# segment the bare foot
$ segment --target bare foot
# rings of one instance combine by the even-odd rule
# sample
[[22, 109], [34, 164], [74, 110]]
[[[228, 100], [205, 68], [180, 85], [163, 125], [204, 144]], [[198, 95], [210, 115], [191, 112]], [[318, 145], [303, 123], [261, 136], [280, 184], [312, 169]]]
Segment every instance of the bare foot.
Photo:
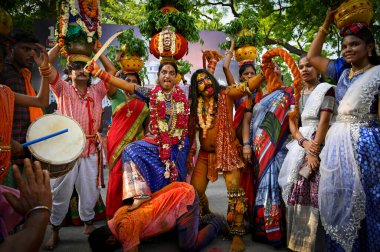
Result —
[[86, 235], [88, 235], [96, 229], [96, 228], [95, 226], [91, 224], [91, 225], [84, 224], [84, 228], [83, 233]]
[[152, 198], [149, 196], [145, 197], [143, 197], [141, 198], [135, 197], [133, 203], [128, 209], [128, 211], [132, 211], [136, 209], [142, 204], [145, 202], [149, 201]]
[[232, 243], [230, 247], [229, 252], [241, 252], [245, 250], [245, 246], [242, 236], [235, 235], [233, 238]]
[[59, 231], [55, 230], [52, 230], [52, 232], [49, 238], [45, 244], [44, 245], [44, 249], [47, 250], [54, 250], [57, 246], [60, 240], [59, 235]]

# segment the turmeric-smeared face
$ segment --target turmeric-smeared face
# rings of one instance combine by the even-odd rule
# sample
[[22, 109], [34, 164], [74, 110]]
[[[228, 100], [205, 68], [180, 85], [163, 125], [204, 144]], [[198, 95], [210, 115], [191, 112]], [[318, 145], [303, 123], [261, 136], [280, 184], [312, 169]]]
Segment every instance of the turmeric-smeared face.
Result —
[[198, 87], [197, 87], [199, 92], [203, 95], [201, 96], [212, 96], [214, 93], [214, 85], [210, 77], [205, 73], [199, 73], [196, 79]]

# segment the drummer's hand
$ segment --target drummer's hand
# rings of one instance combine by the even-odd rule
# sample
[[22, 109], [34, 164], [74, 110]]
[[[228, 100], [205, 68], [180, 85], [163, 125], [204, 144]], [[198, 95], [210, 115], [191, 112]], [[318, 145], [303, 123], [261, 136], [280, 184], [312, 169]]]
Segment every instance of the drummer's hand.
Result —
[[12, 139], [11, 144], [11, 151], [12, 155], [21, 155], [25, 152], [23, 152], [23, 147], [19, 142]]
[[42, 45], [38, 43], [35, 43], [36, 48], [39, 50], [39, 54], [37, 56], [37, 52], [35, 51], [32, 52], [32, 57], [33, 55], [34, 60], [38, 66], [44, 68], [44, 67], [48, 67], [49, 61], [48, 52], [47, 54], [46, 48]]
[[30, 159], [24, 159], [24, 173], [26, 180], [21, 176], [19, 168], [15, 164], [13, 167], [13, 173], [15, 180], [17, 186], [20, 191], [20, 199], [10, 193], [4, 193], [4, 195], [8, 201], [17, 212], [24, 215], [31, 209], [37, 206], [45, 206], [51, 209], [52, 205], [52, 196], [50, 186], [50, 179], [49, 174], [47, 170], [42, 170], [39, 160], [33, 163], [33, 169]]

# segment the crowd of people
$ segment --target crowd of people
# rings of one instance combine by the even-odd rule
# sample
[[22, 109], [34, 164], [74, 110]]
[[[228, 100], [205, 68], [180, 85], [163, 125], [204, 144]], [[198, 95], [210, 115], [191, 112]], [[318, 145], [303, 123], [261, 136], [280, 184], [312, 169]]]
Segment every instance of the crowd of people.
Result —
[[[59, 44], [47, 51], [32, 34], [20, 31], [0, 37], [0, 180], [1, 184], [0, 251], [39, 251], [49, 221], [51, 226], [51, 234], [44, 247], [53, 251], [60, 243], [59, 231], [68, 209], [74, 188], [78, 193], [78, 207], [80, 219], [84, 222], [83, 234], [89, 235], [90, 248], [94, 251], [112, 251], [121, 247], [126, 251], [138, 251], [138, 246], [143, 239], [161, 234], [174, 229], [177, 235], [179, 249], [185, 251], [200, 251], [226, 228], [232, 236], [230, 251], [245, 251], [243, 236], [250, 231], [253, 240], [296, 251], [377, 251], [380, 246], [380, 99], [380, 59], [377, 55], [374, 37], [369, 28], [361, 23], [350, 24], [341, 29], [342, 57], [334, 61], [322, 56], [323, 45], [333, 20], [333, 13], [329, 11], [307, 54], [300, 57], [297, 66], [303, 83], [299, 96], [295, 94], [295, 89], [283, 82], [274, 62], [269, 66], [277, 85], [264, 89], [265, 76], [250, 60], [239, 65], [239, 80], [237, 85], [229, 68], [234, 49], [234, 39], [225, 55], [223, 68], [228, 86], [221, 86], [213, 75], [215, 67], [207, 69], [206, 65], [192, 74], [188, 98], [176, 81], [178, 68], [174, 61], [163, 60], [158, 69], [156, 85], [152, 90], [142, 86], [139, 74], [119, 71], [105, 55], [100, 56], [102, 67], [85, 55], [68, 55], [65, 77], [52, 65], [60, 49]], [[42, 116], [49, 99], [49, 89], [57, 100], [57, 113], [76, 120], [85, 134], [86, 142], [83, 151], [69, 172], [57, 178], [50, 178], [38, 161], [30, 163], [31, 153], [23, 146], [30, 124]], [[112, 105], [112, 124], [108, 130], [106, 156], [109, 172], [106, 203], [107, 225], [97, 228], [93, 223], [95, 214], [94, 207], [99, 197], [99, 148], [97, 134], [101, 121], [103, 97], [108, 97]], [[227, 212], [225, 217], [211, 212], [205, 192], [209, 181], [214, 182], [221, 176], [225, 178]], [[37, 64], [41, 77], [41, 85], [37, 95], [31, 84], [31, 66]], [[323, 80], [327, 77], [336, 81], [336, 86]], [[21, 224], [12, 235], [8, 232]], [[97, 84], [92, 83], [95, 78], [101, 79]]]

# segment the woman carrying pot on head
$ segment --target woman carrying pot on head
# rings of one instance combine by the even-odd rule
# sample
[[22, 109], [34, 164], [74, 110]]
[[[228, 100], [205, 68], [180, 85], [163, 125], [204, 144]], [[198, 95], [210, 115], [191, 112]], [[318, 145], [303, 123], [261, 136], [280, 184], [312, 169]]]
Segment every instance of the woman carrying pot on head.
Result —
[[[326, 240], [327, 250], [334, 251], [376, 251], [380, 246], [380, 219], [380, 198], [379, 194], [380, 186], [380, 128], [379, 124], [380, 110], [379, 94], [380, 82], [380, 62], [375, 50], [375, 43], [373, 35], [366, 24], [360, 23], [348, 24], [340, 30], [342, 41], [342, 52], [343, 60], [331, 61], [321, 55], [323, 44], [333, 20], [334, 11], [329, 11], [312, 44], [307, 56], [312, 65], [323, 74], [332, 77], [338, 81], [336, 89], [336, 98], [338, 115], [336, 121], [331, 127], [326, 137], [325, 144], [320, 155], [321, 160], [320, 164], [319, 203], [321, 221], [328, 235]], [[349, 68], [343, 69], [349, 63]]]
[[123, 176], [123, 200], [132, 199], [134, 204], [129, 208], [130, 211], [137, 208], [143, 203], [151, 198], [151, 193], [156, 191], [164, 187], [174, 181], [185, 181], [187, 172], [186, 163], [187, 157], [189, 150], [189, 144], [187, 135], [189, 107], [187, 99], [184, 93], [176, 83], [177, 69], [177, 65], [172, 62], [164, 62], [160, 64], [158, 74], [157, 86], [151, 90], [112, 76], [103, 71], [94, 61], [87, 69], [100, 79], [105, 80], [110, 84], [122, 89], [129, 94], [134, 94], [149, 104], [150, 114], [150, 119], [149, 128], [143, 139], [127, 145], [122, 154]]

